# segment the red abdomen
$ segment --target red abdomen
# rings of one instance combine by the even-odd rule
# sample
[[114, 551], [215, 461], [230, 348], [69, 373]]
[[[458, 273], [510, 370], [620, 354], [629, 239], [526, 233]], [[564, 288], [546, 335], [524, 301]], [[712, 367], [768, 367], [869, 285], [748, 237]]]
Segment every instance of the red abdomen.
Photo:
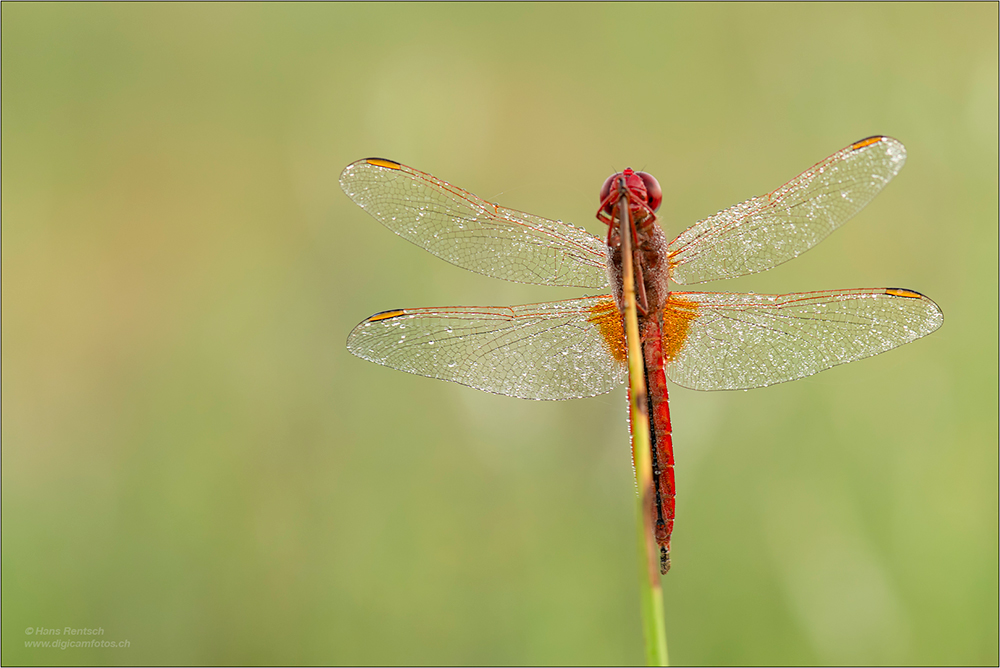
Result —
[[662, 322], [652, 314], [644, 323], [642, 333], [644, 362], [648, 395], [654, 492], [653, 511], [655, 537], [660, 549], [661, 572], [666, 573], [670, 567], [670, 539], [674, 523], [675, 506], [674, 462], [667, 387], [665, 378], [662, 333]]

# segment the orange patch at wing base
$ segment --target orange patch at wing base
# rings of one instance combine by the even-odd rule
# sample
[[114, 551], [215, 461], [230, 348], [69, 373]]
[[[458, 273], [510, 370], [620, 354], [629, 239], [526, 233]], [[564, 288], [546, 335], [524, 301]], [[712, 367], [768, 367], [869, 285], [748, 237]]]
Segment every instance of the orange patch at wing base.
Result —
[[676, 358], [685, 342], [691, 322], [698, 317], [698, 303], [682, 298], [672, 294], [669, 297], [663, 313], [662, 338], [662, 345], [664, 362], [669, 363]]
[[622, 363], [626, 361], [626, 355], [625, 338], [622, 317], [614, 301], [609, 298], [605, 301], [601, 301], [590, 308], [590, 315], [588, 322], [596, 324], [610, 352], [615, 360]]

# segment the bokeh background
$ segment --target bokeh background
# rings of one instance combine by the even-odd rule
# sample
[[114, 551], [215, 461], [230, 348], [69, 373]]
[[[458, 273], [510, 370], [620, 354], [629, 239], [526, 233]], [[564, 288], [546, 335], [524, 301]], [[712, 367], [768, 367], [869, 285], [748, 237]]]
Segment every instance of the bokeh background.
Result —
[[[775, 270], [707, 289], [773, 292], [872, 286], [904, 286], [933, 296], [946, 313], [943, 329], [904, 348], [796, 382], [750, 392], [708, 393], [672, 389], [679, 497], [673, 571], [663, 580], [671, 660], [681, 664], [996, 664], [998, 660], [998, 80], [997, 4], [611, 4], [2, 4], [2, 660], [4, 664], [617, 664], [643, 661], [636, 579], [633, 485], [622, 393], [564, 403], [519, 401], [396, 372], [353, 358], [343, 345], [350, 328], [374, 311], [407, 306], [520, 303], [578, 296], [582, 291], [507, 284], [461, 271], [391, 234], [348, 200], [336, 182], [345, 164], [370, 155], [397, 159], [511, 207], [575, 222], [597, 233], [597, 189], [614, 168], [645, 168], [664, 185], [663, 225], [670, 235], [726, 206], [771, 189], [850, 142], [879, 132], [900, 138], [910, 152], [905, 170], [858, 217], [808, 254]], [[129, 640], [128, 649], [26, 649], [27, 628], [102, 627], [105, 640]]]

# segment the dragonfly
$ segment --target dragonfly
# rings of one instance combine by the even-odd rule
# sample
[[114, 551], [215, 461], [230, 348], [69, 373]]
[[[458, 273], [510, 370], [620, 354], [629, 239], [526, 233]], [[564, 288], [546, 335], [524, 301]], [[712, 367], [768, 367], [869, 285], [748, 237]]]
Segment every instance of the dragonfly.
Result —
[[435, 177], [392, 160], [369, 157], [346, 166], [339, 185], [352, 200], [393, 232], [452, 264], [483, 275], [523, 283], [598, 289], [601, 295], [516, 306], [406, 308], [379, 312], [362, 321], [349, 335], [346, 348], [357, 357], [409, 373], [450, 381], [495, 394], [534, 400], [561, 400], [601, 395], [617, 388], [628, 376], [623, 316], [622, 235], [630, 235], [650, 424], [654, 495], [651, 501], [662, 574], [670, 569], [670, 543], [675, 517], [674, 457], [666, 379], [694, 390], [744, 390], [799, 379], [833, 367], [879, 354], [927, 335], [943, 324], [943, 312], [930, 298], [910, 289], [886, 287], [773, 294], [679, 291], [672, 288], [766, 271], [812, 248], [866, 206], [901, 169], [907, 156], [903, 144], [889, 136], [873, 136], [850, 144], [769, 193], [742, 202], [695, 223], [668, 243], [657, 217], [663, 190], [652, 175], [627, 169], [608, 178], [602, 187], [597, 218], [609, 228], [603, 239], [573, 225], [500, 206]]

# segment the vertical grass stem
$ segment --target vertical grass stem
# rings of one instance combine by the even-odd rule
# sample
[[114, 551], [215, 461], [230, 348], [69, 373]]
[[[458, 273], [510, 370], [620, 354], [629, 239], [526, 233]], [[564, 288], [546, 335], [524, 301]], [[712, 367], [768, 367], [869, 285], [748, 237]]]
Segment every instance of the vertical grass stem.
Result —
[[622, 196], [618, 202], [623, 274], [623, 300], [625, 308], [624, 316], [629, 370], [629, 400], [631, 438], [638, 495], [638, 520], [639, 588], [647, 664], [653, 666], [668, 666], [662, 592], [653, 527], [653, 483], [650, 445], [651, 441], [643, 350], [641, 346], [636, 299], [632, 246], [632, 229], [627, 191], [622, 183]]

